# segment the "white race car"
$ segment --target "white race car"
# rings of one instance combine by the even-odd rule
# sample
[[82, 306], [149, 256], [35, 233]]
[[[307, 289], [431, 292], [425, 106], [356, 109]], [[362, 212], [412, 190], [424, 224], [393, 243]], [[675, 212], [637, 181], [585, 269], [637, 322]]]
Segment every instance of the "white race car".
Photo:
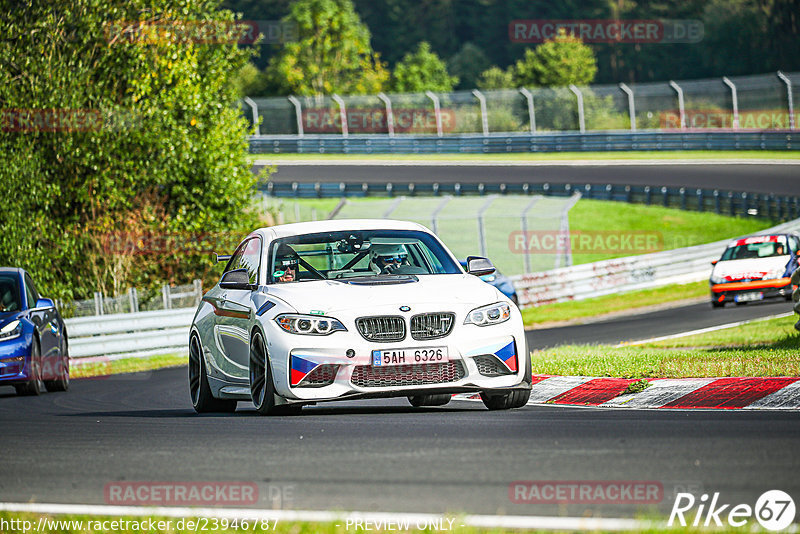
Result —
[[498, 290], [477, 277], [495, 271], [489, 259], [470, 256], [466, 272], [436, 236], [418, 223], [385, 220], [335, 220], [274, 226], [253, 231], [228, 259], [221, 281], [204, 296], [191, 325], [189, 351], [189, 385], [192, 403], [197, 412], [234, 411], [238, 400], [251, 400], [260, 414], [289, 412], [319, 401], [406, 396], [414, 407], [445, 405], [456, 392], [478, 392], [488, 409], [507, 409], [525, 406], [531, 391], [531, 365], [520, 311]]
[[711, 301], [713, 307], [722, 307], [728, 302], [739, 304], [771, 298], [780, 297], [791, 300], [792, 288], [790, 277], [798, 265], [798, 254], [800, 254], [800, 238], [795, 233], [751, 236], [735, 240], [729, 244], [719, 260], [712, 262], [714, 266], [710, 279]]

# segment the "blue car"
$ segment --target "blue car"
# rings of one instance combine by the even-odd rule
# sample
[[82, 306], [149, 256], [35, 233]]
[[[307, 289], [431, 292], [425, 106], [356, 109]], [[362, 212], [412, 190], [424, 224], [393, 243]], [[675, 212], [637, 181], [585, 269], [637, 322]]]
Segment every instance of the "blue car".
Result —
[[[480, 279], [492, 285], [509, 298], [514, 304], [518, 305], [518, 299], [516, 291], [510, 279], [498, 271], [496, 271], [492, 274], [480, 276]], [[461, 266], [466, 269], [467, 261], [460, 261]]]
[[66, 391], [69, 386], [69, 361], [67, 336], [64, 322], [51, 299], [40, 297], [30, 275], [21, 268], [0, 268], [0, 386], [7, 385], [14, 386], [18, 395], [38, 395], [45, 389], [49, 391]]

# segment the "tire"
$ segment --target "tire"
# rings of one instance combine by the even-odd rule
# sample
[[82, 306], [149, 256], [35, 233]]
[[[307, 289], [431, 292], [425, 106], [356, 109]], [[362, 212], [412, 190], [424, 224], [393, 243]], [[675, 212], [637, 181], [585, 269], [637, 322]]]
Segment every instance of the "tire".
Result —
[[56, 378], [52, 380], [45, 380], [44, 385], [48, 392], [66, 392], [69, 388], [69, 363], [68, 346], [66, 338], [63, 338], [58, 367], [58, 374]]
[[427, 394], [425, 395], [421, 395], [409, 396], [408, 399], [411, 405], [416, 407], [420, 407], [443, 406], [449, 403], [452, 397], [450, 394]]
[[522, 389], [520, 390], [512, 390], [505, 394], [500, 394], [490, 395], [485, 392], [481, 392], [481, 398], [485, 406], [490, 410], [505, 410], [515, 408], [519, 408], [526, 405], [532, 392], [528, 389]]
[[263, 336], [260, 332], [256, 332], [251, 339], [250, 350], [249, 378], [252, 401], [259, 415], [287, 415], [300, 413], [302, 405], [276, 405], [275, 400], [276, 395], [266, 347]]
[[31, 350], [31, 376], [28, 382], [15, 385], [16, 394], [23, 396], [39, 396], [44, 389], [44, 384], [41, 377], [42, 372], [40, 348], [38, 340], [34, 337]]
[[192, 335], [189, 346], [189, 357], [188, 374], [190, 395], [193, 407], [197, 413], [232, 413], [236, 410], [237, 404], [237, 400], [225, 399], [218, 399], [213, 396], [210, 389], [203, 355], [201, 345], [198, 336]]
[[734, 303], [738, 306], [743, 306], [749, 304], [746, 302], [738, 302], [738, 301]]
[[723, 301], [721, 302], [714, 300], [711, 301], [712, 308], [722, 308], [725, 306], [725, 302]]

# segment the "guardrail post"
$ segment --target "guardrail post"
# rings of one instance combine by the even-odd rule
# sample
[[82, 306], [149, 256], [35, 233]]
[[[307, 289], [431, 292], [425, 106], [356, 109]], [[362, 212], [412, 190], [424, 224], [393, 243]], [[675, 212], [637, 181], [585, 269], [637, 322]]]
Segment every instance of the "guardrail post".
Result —
[[376, 96], [384, 103], [385, 107], [387, 122], [387, 129], [389, 137], [394, 137], [395, 133], [394, 128], [394, 119], [392, 106], [391, 101], [385, 93], [381, 92]]
[[703, 213], [704, 209], [704, 199], [703, 190], [699, 188], [696, 191], [697, 198], [698, 204], [698, 211]]
[[341, 132], [343, 137], [348, 137], [348, 133], [349, 134], [347, 121], [346, 108], [344, 101], [339, 95], [334, 94], [330, 97], [338, 104], [339, 108], [341, 124]]
[[749, 215], [749, 199], [747, 194], [746, 192], [741, 194], [742, 199], [743, 203], [743, 215]]
[[527, 89], [523, 87], [519, 89], [520, 93], [526, 98], [528, 110], [529, 118], [530, 130], [532, 134], [536, 134], [536, 127], [535, 114], [534, 101], [532, 93]]
[[645, 198], [645, 202], [646, 206], [651, 204], [651, 197], [652, 195], [650, 186], [646, 186], [644, 188]]
[[298, 131], [298, 137], [304, 137], [304, 130], [302, 118], [302, 106], [300, 101], [294, 96], [287, 96], [288, 100], [292, 103], [295, 109], [297, 129]]
[[792, 89], [791, 81], [785, 74], [778, 70], [777, 75], [786, 85], [787, 91], [787, 97], [789, 117], [790, 129], [794, 130], [796, 125], [794, 111]]
[[171, 309], [170, 293], [170, 289], [168, 284], [162, 285], [162, 300], [164, 309]]
[[668, 207], [668, 189], [666, 186], [662, 186], [661, 190], [663, 197], [663, 205], [664, 207]]
[[443, 137], [442, 123], [440, 106], [440, 102], [438, 96], [431, 91], [424, 92], [433, 103], [438, 137]]
[[634, 95], [632, 90], [624, 83], [619, 83], [620, 88], [627, 96], [629, 110], [630, 122], [630, 131], [636, 131], [636, 125], [635, 106]]
[[718, 190], [714, 190], [713, 192], [715, 208], [715, 213], [717, 214], [721, 214], [721, 208], [719, 191]]
[[95, 315], [103, 315], [103, 298], [101, 292], [95, 292], [94, 295], [95, 311]]
[[196, 301], [195, 305], [199, 305], [202, 299], [203, 293], [202, 282], [203, 281], [199, 279], [195, 279], [193, 282], [194, 292], [195, 290], [197, 300]]
[[251, 107], [254, 132], [255, 135], [260, 135], [259, 118], [258, 105], [250, 98], [246, 96], [242, 99]]
[[729, 208], [729, 213], [731, 216], [735, 216], [736, 212], [735, 208], [735, 204], [733, 192], [728, 192]]
[[678, 99], [679, 110], [680, 124], [680, 130], [686, 130], [685, 114], [685, 110], [684, 95], [681, 87], [674, 81], [670, 80], [669, 83], [670, 87], [677, 93]]
[[130, 308], [130, 312], [133, 313], [138, 312], [138, 295], [137, 291], [135, 287], [128, 288], [128, 293]]
[[733, 129], [739, 129], [739, 121], [738, 102], [737, 89], [734, 83], [727, 77], [723, 76], [722, 81], [730, 88], [731, 92], [732, 99], [733, 121]]
[[580, 90], [574, 85], [570, 83], [569, 88], [576, 96], [577, 100], [577, 106], [579, 122], [579, 129], [581, 133], [585, 133], [585, 128], [584, 107], [583, 96]]
[[476, 89], [471, 92], [479, 100], [481, 113], [481, 119], [483, 135], [488, 137], [489, 133], [488, 118], [486, 100], [483, 94], [478, 90]]
[[684, 187], [681, 187], [679, 190], [681, 209], [685, 210], [687, 209], [686, 196], [686, 191]]

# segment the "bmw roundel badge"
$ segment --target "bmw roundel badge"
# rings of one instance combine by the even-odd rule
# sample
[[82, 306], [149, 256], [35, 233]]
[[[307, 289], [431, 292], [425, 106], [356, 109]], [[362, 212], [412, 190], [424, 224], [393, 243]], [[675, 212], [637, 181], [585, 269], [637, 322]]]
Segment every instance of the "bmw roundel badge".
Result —
[[406, 305], [399, 307], [400, 311], [406, 312], [410, 311], [411, 308], [408, 306], [404, 306]]

